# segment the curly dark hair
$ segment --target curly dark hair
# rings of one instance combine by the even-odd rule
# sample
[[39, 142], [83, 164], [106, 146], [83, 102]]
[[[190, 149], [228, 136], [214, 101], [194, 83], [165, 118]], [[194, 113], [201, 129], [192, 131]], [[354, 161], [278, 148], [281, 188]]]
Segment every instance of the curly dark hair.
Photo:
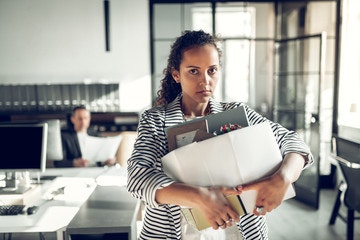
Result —
[[182, 90], [180, 84], [176, 83], [171, 73], [175, 70], [180, 71], [180, 64], [182, 60], [183, 54], [186, 50], [196, 47], [202, 46], [210, 44], [215, 46], [217, 50], [219, 55], [219, 59], [221, 59], [222, 52], [219, 46], [220, 39], [207, 33], [202, 30], [195, 31], [185, 30], [175, 41], [172, 45], [170, 53], [168, 58], [167, 65], [163, 72], [165, 77], [161, 81], [161, 87], [157, 94], [157, 98], [154, 105], [164, 105], [173, 101]]

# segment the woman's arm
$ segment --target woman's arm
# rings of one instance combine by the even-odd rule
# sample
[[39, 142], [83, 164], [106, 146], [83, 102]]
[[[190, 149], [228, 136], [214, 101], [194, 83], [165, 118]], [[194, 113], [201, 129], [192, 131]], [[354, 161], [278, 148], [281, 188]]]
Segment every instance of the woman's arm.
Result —
[[166, 138], [159, 136], [159, 133], [163, 132], [161, 125], [160, 120], [154, 119], [149, 112], [144, 112], [140, 118], [138, 130], [138, 134], [135, 141], [133, 152], [127, 162], [128, 181], [127, 185], [127, 189], [133, 196], [142, 200], [150, 207], [158, 207], [158, 204], [155, 200], [155, 193], [158, 188], [164, 187], [170, 185], [173, 181], [170, 177], [166, 176], [162, 169], [160, 158], [166, 154]]
[[222, 228], [228, 227], [232, 225], [230, 219], [238, 222], [240, 217], [232, 208], [225, 197], [226, 195], [235, 194], [239, 194], [240, 192], [232, 188], [216, 187], [209, 188], [192, 186], [181, 183], [175, 182], [168, 186], [157, 190], [156, 193], [156, 201], [160, 204], [168, 204], [177, 205], [199, 209], [208, 220], [214, 229]]

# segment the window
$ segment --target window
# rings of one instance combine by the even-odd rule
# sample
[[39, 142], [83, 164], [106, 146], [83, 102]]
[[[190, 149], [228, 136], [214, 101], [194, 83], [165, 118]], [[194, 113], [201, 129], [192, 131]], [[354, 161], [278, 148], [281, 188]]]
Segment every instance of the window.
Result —
[[360, 40], [360, 32], [355, 30], [360, 28], [360, 1], [356, 0], [344, 0], [343, 3], [342, 24], [341, 43], [340, 69], [338, 103], [338, 116], [337, 123], [339, 127], [338, 133], [344, 137], [354, 139], [360, 141], [360, 94], [359, 96], [360, 88], [360, 48], [359, 44]]
[[[223, 40], [223, 57], [222, 61], [223, 65], [222, 78], [217, 87], [215, 94], [215, 98], [226, 101], [236, 101], [249, 102], [251, 90], [250, 82], [254, 78], [255, 70], [255, 45], [252, 40], [255, 36], [255, 7], [246, 6], [242, 3], [222, 4], [218, 3], [215, 8], [215, 24], [216, 34], [220, 36]], [[153, 46], [154, 52], [153, 61], [154, 65], [153, 84], [153, 97], [155, 98], [156, 92], [159, 88], [161, 78], [163, 77], [162, 72], [166, 65], [166, 59], [170, 49], [170, 45], [181, 32], [188, 29], [197, 30], [201, 29], [209, 33], [213, 33], [213, 13], [211, 3], [190, 3], [188, 4], [154, 4], [154, 11]], [[255, 89], [252, 95], [255, 95]]]

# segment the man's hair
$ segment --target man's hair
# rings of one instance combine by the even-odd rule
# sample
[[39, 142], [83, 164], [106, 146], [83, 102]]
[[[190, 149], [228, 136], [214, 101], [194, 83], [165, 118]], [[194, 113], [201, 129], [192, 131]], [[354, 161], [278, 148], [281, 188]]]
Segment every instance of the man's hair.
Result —
[[88, 110], [85, 105], [80, 105], [75, 107], [74, 107], [71, 113], [72, 116], [74, 116], [76, 111], [79, 110]]

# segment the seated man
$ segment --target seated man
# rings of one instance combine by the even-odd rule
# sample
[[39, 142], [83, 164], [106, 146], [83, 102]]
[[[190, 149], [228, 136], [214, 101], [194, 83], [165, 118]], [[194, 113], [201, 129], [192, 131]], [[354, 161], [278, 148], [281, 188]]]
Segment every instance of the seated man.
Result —
[[[86, 148], [86, 141], [89, 136], [97, 136], [99, 135], [90, 132], [89, 129], [91, 117], [90, 113], [85, 106], [78, 106], [73, 109], [70, 120], [73, 125], [73, 129], [66, 132], [62, 132], [62, 137], [63, 153], [64, 159], [61, 161], [54, 161], [54, 167], [86, 167], [91, 165], [89, 159], [84, 158], [84, 152]], [[98, 166], [106, 165], [110, 166], [115, 164], [115, 158], [110, 158], [103, 162], [97, 162]]]

